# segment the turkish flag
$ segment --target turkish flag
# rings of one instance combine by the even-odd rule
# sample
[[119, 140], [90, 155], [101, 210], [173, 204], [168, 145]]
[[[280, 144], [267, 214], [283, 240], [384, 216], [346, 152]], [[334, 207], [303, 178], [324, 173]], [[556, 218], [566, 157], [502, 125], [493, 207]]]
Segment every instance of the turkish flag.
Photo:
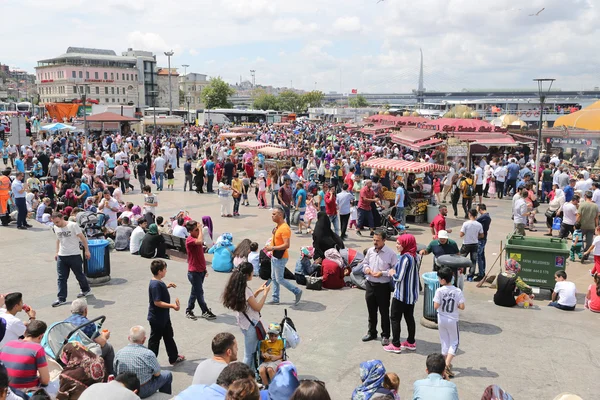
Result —
[[353, 94], [357, 94], [357, 89], [352, 89], [351, 93]]

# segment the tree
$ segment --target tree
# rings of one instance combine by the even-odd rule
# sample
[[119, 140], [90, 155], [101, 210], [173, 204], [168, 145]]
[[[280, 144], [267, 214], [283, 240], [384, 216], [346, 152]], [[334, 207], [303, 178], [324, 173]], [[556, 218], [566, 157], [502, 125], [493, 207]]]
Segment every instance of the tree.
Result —
[[183, 90], [179, 89], [179, 104], [185, 104], [186, 101], [185, 96], [185, 92]]
[[324, 99], [324, 94], [320, 91], [315, 90], [315, 91], [308, 92], [303, 94], [302, 97], [304, 102], [307, 106], [308, 107], [321, 107]]
[[279, 99], [274, 95], [266, 93], [266, 91], [262, 89], [256, 89], [253, 94], [253, 109], [270, 110], [274, 110], [278, 111], [280, 108]]
[[284, 90], [279, 95], [279, 99], [280, 109], [283, 111], [288, 111], [297, 113], [306, 110], [306, 104], [303, 97], [291, 90]]
[[235, 93], [235, 92], [230, 86], [219, 77], [210, 78], [208, 85], [202, 90], [201, 96], [206, 109], [221, 108], [231, 108], [232, 104], [228, 102], [227, 98]]
[[360, 94], [355, 97], [350, 99], [349, 102], [349, 106], [353, 108], [367, 107], [369, 104], [365, 98], [365, 97]]

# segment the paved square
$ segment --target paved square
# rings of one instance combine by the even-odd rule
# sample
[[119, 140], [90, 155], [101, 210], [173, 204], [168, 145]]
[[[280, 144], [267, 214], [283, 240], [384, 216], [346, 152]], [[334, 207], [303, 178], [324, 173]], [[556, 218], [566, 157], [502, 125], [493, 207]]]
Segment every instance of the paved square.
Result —
[[[546, 301], [537, 302], [538, 307], [528, 310], [497, 307], [491, 301], [494, 291], [488, 288], [477, 289], [474, 283], [465, 283], [466, 309], [460, 316], [460, 351], [453, 364], [457, 375], [455, 381], [462, 399], [479, 399], [488, 384], [499, 384], [517, 399], [551, 399], [560, 392], [571, 391], [587, 399], [599, 397], [593, 383], [600, 372], [599, 316], [583, 309], [583, 296], [579, 295], [579, 303], [575, 312], [565, 312], [546, 306]], [[403, 399], [412, 398], [412, 382], [425, 376], [425, 361], [427, 354], [441, 351], [437, 332], [417, 324], [417, 351], [398, 355], [384, 352], [379, 342], [362, 343], [360, 339], [367, 331], [367, 313], [363, 291], [356, 289], [305, 291], [301, 304], [294, 308], [292, 293], [282, 289], [282, 306], [265, 306], [261, 317], [265, 323], [281, 321], [286, 306], [302, 338], [300, 347], [288, 351], [289, 359], [296, 364], [300, 375], [317, 377], [325, 382], [333, 399], [349, 399], [352, 391], [359, 383], [359, 362], [370, 359], [381, 359], [388, 370], [399, 374], [401, 381], [400, 394]], [[37, 310], [39, 319], [49, 323], [64, 319], [70, 314], [68, 305], [54, 309], [49, 306], [56, 298], [55, 238], [50, 230], [34, 222], [36, 228], [19, 232], [14, 225], [0, 229], [0, 240], [3, 258], [1, 292], [23, 291], [25, 302]], [[149, 260], [114, 251], [111, 255], [112, 280], [109, 285], [93, 288], [93, 296], [88, 298], [90, 316], [107, 315], [105, 327], [111, 331], [111, 341], [117, 351], [126, 344], [129, 327], [139, 324], [148, 327], [146, 319], [148, 303]], [[174, 374], [174, 395], [190, 385], [197, 362], [211, 356], [210, 341], [220, 331], [231, 331], [238, 339], [241, 358], [243, 350], [243, 338], [233, 314], [220, 305], [220, 296], [229, 275], [214, 272], [210, 269], [205, 283], [206, 301], [218, 318], [214, 321], [185, 319], [184, 310], [171, 313], [177, 345], [187, 361], [171, 369]], [[219, 218], [218, 196], [181, 191], [183, 180], [178, 173], [175, 192], [160, 192], [157, 215], [171, 216], [181, 209], [188, 210], [196, 220], [207, 214], [212, 216], [216, 234], [232, 232], [235, 244], [247, 237], [262, 244], [269, 238], [273, 227], [269, 211], [256, 209], [256, 199], [251, 198], [253, 207], [241, 207], [241, 218]], [[487, 201], [492, 223], [487, 248], [488, 270], [499, 251], [499, 243], [512, 229], [510, 200]], [[178, 297], [185, 305], [190, 291], [186, 263], [170, 261], [166, 280], [178, 284], [171, 292], [172, 298]], [[591, 264], [568, 263], [569, 280], [576, 282], [579, 293], [584, 293], [592, 280], [587, 273]], [[293, 235], [288, 269], [293, 270], [300, 246], [311, 244], [310, 236]], [[426, 244], [430, 241], [429, 227], [412, 224], [409, 232], [416, 236], [419, 243]], [[370, 244], [370, 239], [352, 234], [347, 246], [362, 249]], [[463, 221], [451, 217], [447, 220], [455, 232], [451, 235], [459, 244], [458, 231]], [[69, 301], [74, 299], [79, 290], [75, 278], [69, 280]], [[124, 198], [140, 205], [143, 197], [137, 192]], [[424, 259], [421, 272], [431, 271], [431, 255]], [[417, 322], [422, 314], [422, 297], [414, 310]], [[163, 366], [169, 366], [162, 344], [159, 360]], [[257, 277], [249, 284], [256, 289], [263, 282]], [[406, 327], [403, 323], [403, 340], [406, 334]], [[170, 398], [156, 394], [153, 398]]]

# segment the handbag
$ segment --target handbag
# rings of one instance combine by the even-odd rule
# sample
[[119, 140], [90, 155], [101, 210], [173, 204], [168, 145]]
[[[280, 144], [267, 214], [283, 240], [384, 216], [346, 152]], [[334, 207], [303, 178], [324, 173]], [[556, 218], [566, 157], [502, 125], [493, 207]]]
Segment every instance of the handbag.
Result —
[[321, 276], [317, 276], [315, 272], [313, 274], [305, 276], [306, 280], [306, 288], [312, 290], [318, 290], [318, 291], [322, 290], [323, 281], [323, 277]]
[[255, 329], [258, 340], [261, 341], [265, 339], [267, 337], [265, 328], [260, 320], [259, 319], [255, 325], [252, 321], [244, 311], [243, 314], [250, 323]]
[[545, 216], [552, 219], [556, 217], [557, 213], [557, 211], [553, 211], [549, 209], [547, 209], [545, 213]]
[[[285, 250], [273, 250], [271, 255], [277, 259], [282, 259], [285, 253]], [[272, 241], [271, 242], [273, 246], [275, 242], [275, 235], [276, 227], [273, 233]]]
[[532, 205], [534, 209], [540, 206], [540, 203], [537, 199], [532, 201]]

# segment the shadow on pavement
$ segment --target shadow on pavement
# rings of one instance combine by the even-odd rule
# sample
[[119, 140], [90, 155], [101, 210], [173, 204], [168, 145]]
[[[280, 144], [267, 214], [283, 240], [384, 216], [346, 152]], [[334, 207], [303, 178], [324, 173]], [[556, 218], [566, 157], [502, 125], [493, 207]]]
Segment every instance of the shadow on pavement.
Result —
[[183, 362], [179, 363], [174, 366], [169, 366], [161, 367], [161, 369], [168, 370], [174, 372], [181, 372], [185, 373], [189, 376], [193, 377], [198, 364], [207, 359], [205, 358], [200, 358], [198, 359], [187, 359]]
[[470, 332], [483, 335], [495, 335], [500, 334], [503, 330], [499, 327], [495, 325], [484, 323], [473, 323], [465, 321], [459, 321], [459, 330], [462, 332]]
[[116, 303], [115, 301], [109, 300], [104, 300], [98, 299], [93, 295], [87, 297], [87, 303], [95, 309], [98, 309], [103, 308], [108, 305], [112, 305]]
[[214, 320], [214, 322], [223, 323], [227, 325], [236, 326], [238, 326], [237, 319], [235, 316], [228, 314], [219, 314], [221, 315], [217, 315], [217, 319]]
[[111, 280], [105, 285], [111, 285], [111, 286], [115, 285], [119, 285], [124, 284], [128, 282], [128, 280], [123, 278], [111, 278]]
[[320, 303], [314, 301], [302, 300], [301, 301], [297, 306], [292, 303], [286, 304], [287, 305], [291, 307], [292, 309], [297, 310], [312, 312], [318, 312], [325, 311], [327, 307], [327, 306]]
[[452, 371], [456, 374], [455, 378], [468, 377], [496, 378], [499, 377], [499, 374], [493, 371], [488, 370], [485, 366], [479, 369], [474, 369], [473, 367], [463, 368], [453, 367]]

